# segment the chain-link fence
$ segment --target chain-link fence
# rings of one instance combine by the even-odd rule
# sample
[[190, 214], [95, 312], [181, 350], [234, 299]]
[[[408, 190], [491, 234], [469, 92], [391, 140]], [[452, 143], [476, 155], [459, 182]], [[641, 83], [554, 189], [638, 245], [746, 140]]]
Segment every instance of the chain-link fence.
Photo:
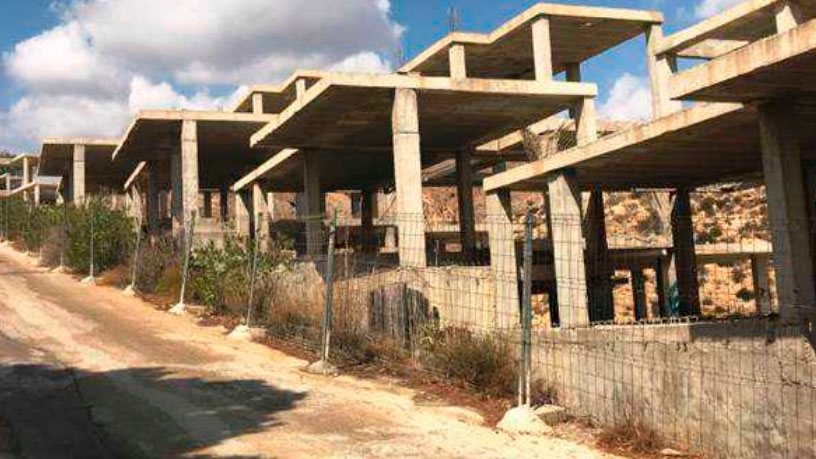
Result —
[[735, 216], [710, 211], [696, 199], [691, 217], [676, 214], [667, 221], [594, 216], [589, 205], [581, 217], [530, 212], [523, 216], [488, 215], [476, 224], [466, 246], [458, 225], [418, 216], [383, 216], [365, 225], [359, 220], [340, 220], [333, 214], [250, 225], [251, 239], [229, 234], [215, 241], [190, 221], [169, 235], [150, 234], [122, 213], [99, 205], [56, 207], [44, 212], [53, 219], [37, 217], [39, 210], [6, 201], [1, 219], [5, 235], [28, 250], [46, 253], [49, 246], [60, 246], [67, 266], [84, 274], [92, 260], [98, 272], [129, 262], [122, 279], [145, 295], [158, 295], [171, 303], [205, 304], [213, 311], [245, 322], [270, 340], [303, 348], [345, 370], [368, 364], [456, 379], [473, 388], [528, 404], [554, 403], [565, 407], [570, 415], [625, 432], [650, 432], [674, 446], [719, 457], [812, 457], [816, 451], [816, 360], [812, 327], [814, 295], [812, 222], [770, 222], [765, 212]]

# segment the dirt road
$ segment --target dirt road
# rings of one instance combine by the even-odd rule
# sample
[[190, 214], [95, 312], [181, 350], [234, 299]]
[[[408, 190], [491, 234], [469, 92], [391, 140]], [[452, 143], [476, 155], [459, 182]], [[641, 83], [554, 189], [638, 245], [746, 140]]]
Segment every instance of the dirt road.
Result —
[[510, 436], [482, 426], [480, 415], [467, 409], [447, 406], [419, 406], [413, 400], [414, 392], [383, 381], [360, 380], [349, 377], [325, 378], [302, 373], [305, 362], [260, 345], [228, 340], [221, 329], [199, 327], [190, 318], [170, 316], [137, 299], [127, 298], [114, 289], [79, 284], [69, 276], [43, 271], [22, 255], [3, 245], [0, 249], [0, 438], [10, 424], [14, 445], [0, 443], [0, 450], [14, 450], [19, 457], [390, 457], [605, 457], [585, 446], [558, 439]]

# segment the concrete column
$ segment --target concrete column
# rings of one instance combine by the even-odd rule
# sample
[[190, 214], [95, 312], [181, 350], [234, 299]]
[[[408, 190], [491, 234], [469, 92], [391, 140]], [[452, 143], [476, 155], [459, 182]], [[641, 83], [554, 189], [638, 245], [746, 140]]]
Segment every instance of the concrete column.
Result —
[[175, 234], [181, 234], [183, 231], [183, 208], [182, 185], [183, 179], [181, 165], [181, 153], [180, 148], [171, 150], [170, 161], [170, 170], [171, 182], [170, 197], [169, 201], [173, 232]]
[[71, 199], [74, 204], [78, 206], [83, 204], [85, 200], [85, 145], [74, 145], [73, 150], [73, 158], [71, 184], [72, 186], [72, 194]]
[[374, 229], [374, 219], [377, 218], [378, 208], [377, 191], [370, 189], [364, 189], [361, 194], [361, 219], [362, 235], [363, 239], [362, 244], [363, 251], [366, 253], [377, 253], [379, 246]]
[[221, 224], [227, 224], [229, 221], [229, 188], [225, 185], [221, 185], [219, 188], [219, 208], [221, 220]]
[[203, 192], [204, 202], [203, 209], [203, 213], [202, 217], [207, 218], [212, 218], [213, 214], [212, 192], [208, 190]]
[[681, 110], [683, 104], [679, 101], [670, 100], [668, 92], [670, 76], [677, 71], [676, 55], [656, 54], [657, 49], [661, 44], [663, 37], [662, 25], [654, 24], [648, 27], [646, 35], [647, 41], [647, 45], [648, 65], [651, 83], [652, 93], [652, 98], [653, 118], [659, 118]]
[[754, 291], [754, 295], [756, 304], [757, 312], [761, 314], [770, 314], [772, 311], [772, 306], [770, 286], [769, 275], [769, 265], [770, 261], [767, 256], [759, 255], [751, 255], [751, 263]]
[[672, 214], [674, 250], [674, 258], [679, 306], [679, 316], [690, 316], [700, 315], [700, 308], [698, 278], [694, 236], [689, 190], [681, 188], [677, 190]]
[[306, 86], [306, 80], [301, 78], [301, 79], [296, 80], [296, 98], [297, 100], [301, 100], [305, 93], [307, 89]]
[[323, 221], [325, 205], [325, 198], [321, 191], [321, 173], [317, 155], [320, 153], [313, 151], [303, 151], [304, 159], [303, 166], [304, 188], [303, 199], [305, 206], [306, 232], [307, 252], [310, 255], [318, 255], [322, 253], [323, 239]]
[[426, 253], [425, 224], [422, 197], [422, 185], [421, 146], [417, 94], [415, 90], [400, 88], [395, 90], [395, 97], [392, 116], [394, 166], [398, 220], [399, 253], [401, 265], [409, 267], [427, 267]]
[[253, 200], [252, 205], [254, 228], [253, 236], [256, 235], [263, 241], [269, 239], [269, 212], [266, 194], [262, 187], [259, 183], [255, 182], [252, 186], [252, 196]]
[[796, 27], [807, 19], [804, 14], [799, 4], [794, 0], [781, 0], [775, 6], [775, 20], [777, 32], [780, 34], [788, 31]]
[[609, 321], [615, 319], [611, 277], [613, 273], [609, 261], [609, 253], [605, 220], [603, 193], [601, 189], [596, 189], [591, 192], [585, 219], [586, 257], [587, 280], [589, 292], [590, 316], [591, 321]]
[[671, 258], [662, 256], [658, 258], [654, 268], [656, 279], [656, 287], [658, 298], [658, 308], [653, 312], [655, 317], [669, 317], [671, 314], [671, 286], [676, 284], [676, 278], [672, 280]]
[[534, 57], [535, 79], [538, 81], [551, 81], [553, 77], [552, 53], [550, 31], [550, 22], [548, 17], [540, 17], [532, 26], [533, 51]]
[[160, 227], [160, 197], [158, 161], [150, 161], [148, 164], [148, 178], [147, 201], [147, 220], [148, 228], [151, 234], [158, 234]]
[[597, 140], [597, 122], [594, 98], [587, 97], [582, 99], [576, 106], [575, 109], [576, 136], [578, 145], [585, 145]]
[[[571, 82], [582, 82], [581, 67], [580, 63], [566, 63], [566, 81]], [[577, 111], [575, 107], [570, 107], [569, 112], [569, 117], [574, 120], [578, 117]]]
[[130, 201], [131, 212], [134, 219], [138, 222], [140, 227], [143, 220], [143, 205], [141, 191], [141, 186], [135, 182], [131, 187], [129, 194], [131, 203]]
[[34, 206], [39, 206], [40, 202], [40, 192], [41, 192], [39, 184], [35, 184], [33, 192], [34, 196]]
[[636, 266], [631, 266], [631, 285], [634, 302], [634, 316], [636, 320], [644, 320], [648, 318], [647, 313], [647, 300], [645, 286], [645, 280], [643, 272], [641, 268]]
[[509, 191], [502, 190], [486, 194], [486, 203], [489, 245], [491, 265], [491, 274], [495, 283], [495, 311], [494, 326], [499, 329], [510, 329], [519, 325], [520, 321], [519, 287], [516, 248], [513, 227], [511, 196]]
[[252, 202], [250, 195], [250, 191], [244, 189], [234, 194], [235, 222], [235, 228], [238, 236], [248, 238], [252, 236], [252, 208]]
[[476, 231], [475, 216], [473, 198], [473, 174], [471, 162], [471, 151], [466, 149], [457, 152], [456, 159], [456, 171], [457, 185], [458, 207], [460, 230], [460, 236], [463, 253], [470, 257], [475, 254], [476, 244]]
[[186, 120], [182, 121], [180, 166], [181, 170], [181, 200], [180, 205], [181, 209], [182, 221], [185, 226], [190, 222], [194, 213], [197, 212], [199, 193], [198, 152], [197, 129], [197, 123], [193, 120]]
[[802, 154], [800, 148], [796, 115], [791, 102], [784, 100], [778, 100], [760, 106], [759, 111], [762, 157], [773, 243], [776, 286], [780, 312], [783, 320], [795, 321], [813, 314], [816, 292], [814, 285], [814, 274], [811, 239], [813, 235], [809, 214], [805, 191], [802, 167]]
[[449, 55], [450, 77], [453, 79], [463, 79], [467, 78], [466, 56], [465, 49], [463, 44], [452, 44], [449, 49]]
[[589, 325], [584, 247], [585, 243], [582, 228], [580, 190], [575, 183], [570, 171], [565, 171], [548, 178], [548, 218], [551, 222], [552, 240], [560, 321], [562, 327], [580, 327]]
[[263, 94], [259, 93], [252, 93], [252, 110], [253, 114], [263, 114], [264, 112], [263, 98]]

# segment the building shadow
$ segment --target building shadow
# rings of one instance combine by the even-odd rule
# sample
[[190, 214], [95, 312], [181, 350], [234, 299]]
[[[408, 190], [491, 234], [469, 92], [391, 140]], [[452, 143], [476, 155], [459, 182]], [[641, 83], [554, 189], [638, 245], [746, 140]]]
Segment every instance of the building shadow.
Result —
[[[198, 452], [244, 435], [271, 429], [283, 425], [276, 414], [293, 409], [308, 394], [279, 389], [259, 380], [224, 380], [201, 376], [180, 376], [166, 368], [135, 368], [98, 372], [40, 364], [15, 365], [0, 365], [0, 427], [0, 457], [5, 452], [28, 458], [98, 458], [121, 457], [132, 458], [211, 457]], [[260, 457], [253, 452], [251, 456], [237, 455], [231, 457]]]

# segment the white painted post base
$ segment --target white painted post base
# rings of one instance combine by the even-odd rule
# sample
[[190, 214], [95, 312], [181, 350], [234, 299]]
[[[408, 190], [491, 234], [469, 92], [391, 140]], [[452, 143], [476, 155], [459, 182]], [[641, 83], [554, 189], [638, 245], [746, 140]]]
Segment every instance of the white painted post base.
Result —
[[85, 284], [94, 285], [96, 284], [96, 278], [93, 276], [87, 276], [81, 280], [81, 283]]
[[167, 311], [171, 314], [180, 316], [184, 314], [186, 311], [186, 307], [184, 303], [178, 303], [169, 310]]
[[250, 327], [246, 325], [239, 325], [228, 335], [228, 339], [231, 339], [245, 341], [252, 341], [252, 335]]
[[501, 421], [497, 424], [497, 428], [508, 433], [519, 434], [542, 435], [548, 435], [553, 433], [553, 429], [542, 420], [531, 406], [527, 405], [522, 405], [511, 409], [505, 414]]
[[131, 284], [132, 285], [128, 285], [123, 291], [123, 295], [130, 296], [135, 297], [137, 293], [135, 286]]
[[319, 360], [307, 366], [305, 370], [307, 373], [326, 376], [335, 376], [340, 373], [337, 368], [328, 362], [323, 360]]

